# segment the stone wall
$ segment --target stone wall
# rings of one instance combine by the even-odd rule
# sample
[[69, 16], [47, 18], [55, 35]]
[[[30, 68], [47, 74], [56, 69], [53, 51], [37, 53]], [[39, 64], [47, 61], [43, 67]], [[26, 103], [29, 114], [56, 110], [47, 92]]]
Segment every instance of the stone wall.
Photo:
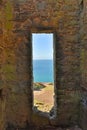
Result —
[[[87, 3], [86, 0], [82, 1], [82, 0], [39, 0], [2, 0], [0, 3], [0, 116], [0, 124], [1, 130], [12, 130], [12, 128], [16, 129], [23, 128], [27, 129], [28, 127], [37, 126], [37, 127], [47, 125], [62, 125], [62, 126], [75, 124], [82, 123], [82, 126], [84, 126], [84, 130], [87, 128], [86, 124], [87, 106], [82, 102], [87, 102], [86, 95], [87, 97], [86, 88], [86, 81], [87, 83], [86, 76], [86, 36], [86, 7]], [[34, 32], [54, 32], [54, 43], [55, 59], [54, 57], [55, 65], [55, 108], [54, 106], [55, 113], [53, 118], [51, 119], [41, 113], [36, 113], [33, 109], [33, 96], [32, 79], [33, 81], [32, 74], [32, 38], [31, 34]]]
[[83, 2], [83, 7], [84, 7], [82, 12], [81, 15], [80, 25], [81, 25], [80, 35], [81, 47], [81, 69], [82, 75], [81, 94], [82, 95], [81, 98], [82, 96], [81, 101], [81, 112], [80, 110], [81, 114], [80, 119], [82, 120], [80, 120], [83, 128], [85, 130], [87, 129], [87, 64], [86, 66], [87, 62], [87, 58], [86, 60], [87, 54], [87, 49], [86, 51], [87, 47], [87, 44], [86, 46], [87, 42], [87, 36], [86, 32], [87, 28], [87, 1], [85, 0]]

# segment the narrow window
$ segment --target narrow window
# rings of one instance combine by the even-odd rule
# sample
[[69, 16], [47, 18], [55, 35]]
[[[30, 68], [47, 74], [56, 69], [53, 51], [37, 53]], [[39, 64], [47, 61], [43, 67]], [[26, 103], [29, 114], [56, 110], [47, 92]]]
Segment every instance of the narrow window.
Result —
[[35, 109], [40, 111], [49, 113], [50, 115], [53, 114], [54, 99], [53, 94], [54, 96], [54, 71], [53, 67], [54, 69], [53, 62], [53, 33], [32, 33], [32, 37], [33, 59], [33, 90], [34, 100], [34, 104], [33, 104]]

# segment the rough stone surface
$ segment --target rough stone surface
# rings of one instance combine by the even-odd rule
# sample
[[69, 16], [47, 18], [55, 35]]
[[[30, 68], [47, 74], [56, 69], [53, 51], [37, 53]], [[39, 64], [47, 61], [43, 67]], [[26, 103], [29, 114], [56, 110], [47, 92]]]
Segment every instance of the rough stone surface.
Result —
[[[38, 127], [38, 129], [42, 126], [48, 125], [56, 126], [63, 126], [80, 124], [83, 129], [87, 130], [87, 70], [87, 39], [87, 7], [86, 9], [87, 4], [87, 0], [27, 0], [0, 0], [0, 130], [26, 130], [29, 128], [33, 130], [32, 126]], [[32, 110], [33, 106], [32, 77], [32, 39], [31, 34], [34, 32], [54, 32], [54, 42], [55, 46], [54, 47], [55, 56], [54, 60], [55, 64], [55, 108], [54, 106], [55, 113], [53, 118], [51, 119], [41, 113], [36, 113]]]

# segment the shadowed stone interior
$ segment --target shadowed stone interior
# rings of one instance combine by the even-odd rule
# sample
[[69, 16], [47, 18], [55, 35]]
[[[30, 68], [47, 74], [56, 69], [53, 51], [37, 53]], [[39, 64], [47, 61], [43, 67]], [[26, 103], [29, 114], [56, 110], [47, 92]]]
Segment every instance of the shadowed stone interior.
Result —
[[[26, 0], [0, 0], [0, 130], [28, 130], [28, 129], [32, 130], [37, 128], [38, 130], [45, 127], [49, 126], [49, 130], [55, 126], [62, 126], [62, 127], [75, 125], [79, 125], [84, 129], [82, 130], [87, 130], [87, 70], [87, 26], [87, 1], [85, 0]], [[32, 32], [45, 32], [49, 33], [50, 32], [54, 32], [55, 52], [55, 83], [55, 113], [53, 118], [51, 119], [46, 116], [36, 112], [32, 110], [33, 104], [32, 79], [32, 37], [31, 39]], [[3, 100], [1, 98], [3, 95]]]

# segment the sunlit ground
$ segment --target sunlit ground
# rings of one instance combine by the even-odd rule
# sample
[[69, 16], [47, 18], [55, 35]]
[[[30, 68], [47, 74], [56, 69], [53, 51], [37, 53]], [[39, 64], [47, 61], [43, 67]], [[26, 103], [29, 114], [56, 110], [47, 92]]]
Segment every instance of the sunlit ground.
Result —
[[45, 112], [49, 112], [52, 108], [54, 105], [54, 97], [53, 99], [54, 91], [53, 84], [51, 83], [40, 83], [42, 84], [37, 84], [36, 89], [34, 91], [34, 107], [35, 105], [38, 109], [39, 110]]

